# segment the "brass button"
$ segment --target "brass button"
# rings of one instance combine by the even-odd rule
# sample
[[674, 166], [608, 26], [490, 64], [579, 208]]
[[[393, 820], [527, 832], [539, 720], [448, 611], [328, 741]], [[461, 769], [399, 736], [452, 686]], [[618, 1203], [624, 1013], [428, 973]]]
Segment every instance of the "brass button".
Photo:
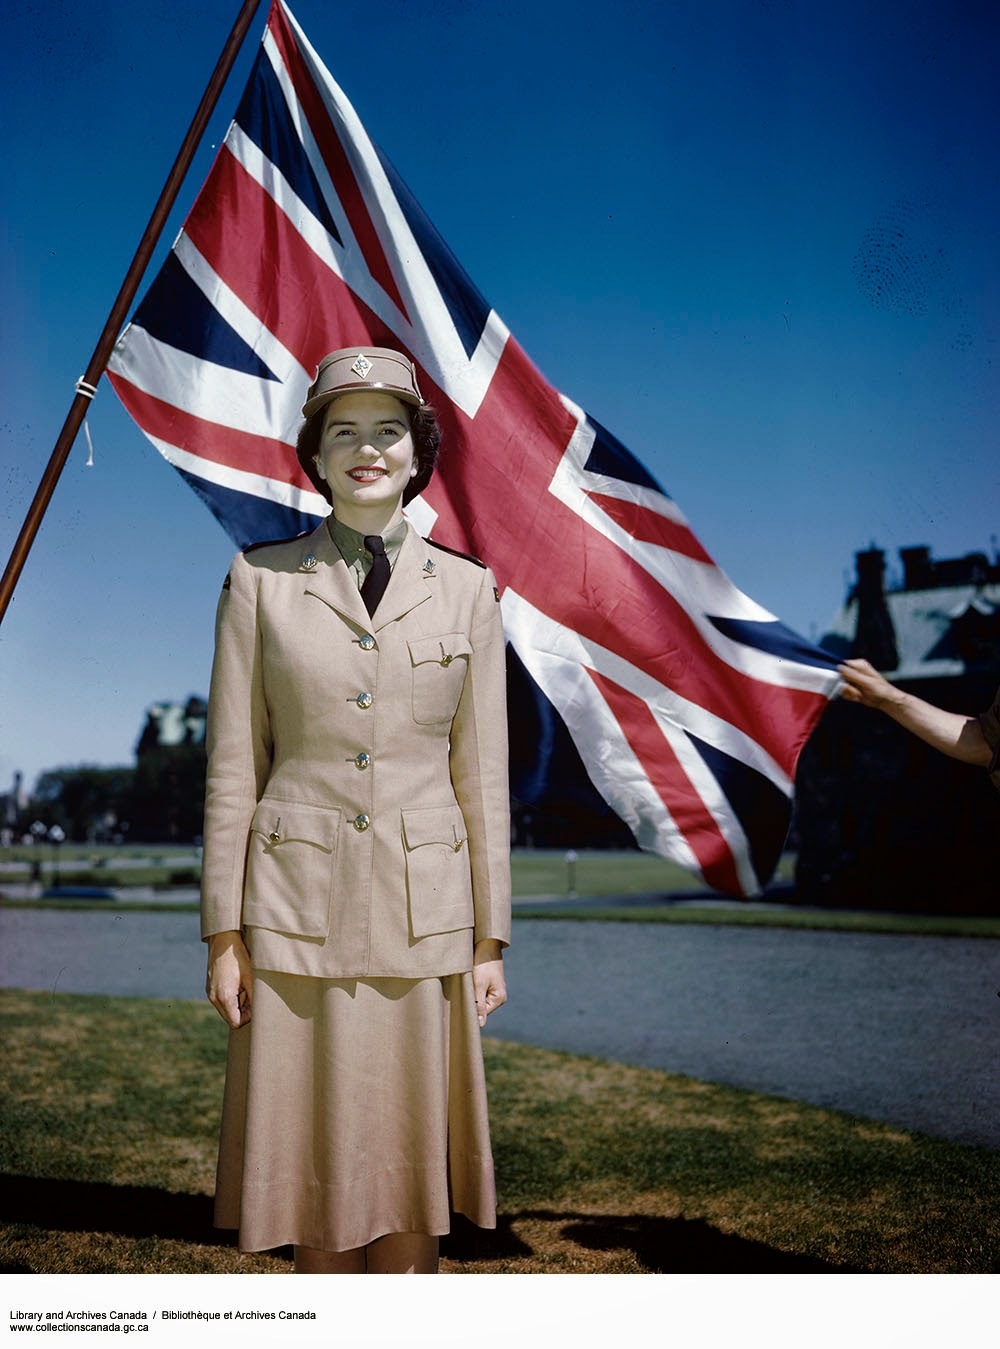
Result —
[[277, 830], [273, 829], [271, 830], [268, 836], [268, 841], [273, 845], [278, 843], [281, 837]]
[[353, 821], [355, 829], [359, 832], [364, 832], [369, 828], [371, 821], [368, 815], [361, 813], [356, 816]]
[[373, 695], [369, 692], [362, 692], [357, 695], [355, 700], [358, 707], [362, 709], [367, 709], [373, 704]]
[[442, 665], [447, 666], [452, 662], [453, 658], [452, 654], [445, 654], [442, 658]]
[[376, 645], [375, 638], [370, 634], [364, 634], [359, 640], [359, 644], [362, 650], [369, 651], [373, 649]]
[[371, 760], [371, 756], [366, 752], [361, 751], [357, 754], [353, 761], [356, 767], [360, 770], [366, 769], [370, 766]]
[[463, 840], [459, 839], [454, 842], [453, 851], [457, 853], [462, 850], [463, 844]]

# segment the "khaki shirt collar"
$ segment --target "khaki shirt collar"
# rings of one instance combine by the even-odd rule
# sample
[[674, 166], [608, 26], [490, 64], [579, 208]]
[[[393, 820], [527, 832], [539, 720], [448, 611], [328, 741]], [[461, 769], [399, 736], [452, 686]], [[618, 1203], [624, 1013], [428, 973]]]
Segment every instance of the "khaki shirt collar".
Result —
[[[362, 581], [372, 565], [372, 557], [364, 547], [364, 535], [355, 529], [336, 519], [332, 512], [327, 517], [326, 523], [331, 537], [348, 566], [356, 570], [360, 568]], [[383, 540], [386, 554], [391, 567], [395, 562], [407, 532], [407, 524], [405, 517], [384, 533]]]

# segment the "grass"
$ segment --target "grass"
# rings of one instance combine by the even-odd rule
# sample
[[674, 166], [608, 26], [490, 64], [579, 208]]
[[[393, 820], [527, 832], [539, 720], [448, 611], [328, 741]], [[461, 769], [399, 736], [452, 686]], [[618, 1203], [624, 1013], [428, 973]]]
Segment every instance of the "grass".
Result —
[[[514, 923], [539, 919], [745, 926], [794, 929], [996, 939], [1000, 937], [1000, 918], [956, 915], [935, 915], [806, 909], [789, 906], [778, 909], [758, 909], [738, 904], [674, 907], [666, 901], [661, 907], [620, 904], [582, 908], [557, 904], [515, 906]], [[150, 900], [103, 901], [93, 900], [5, 900], [0, 896], [0, 907], [91, 912], [96, 911], [170, 913], [197, 913], [199, 908], [197, 902], [160, 903]]]
[[[925, 914], [806, 908], [791, 904], [769, 907], [718, 899], [706, 894], [693, 875], [660, 858], [637, 852], [579, 852], [573, 877], [577, 902], [566, 896], [568, 873], [564, 853], [520, 850], [512, 855], [512, 878], [517, 920], [555, 919], [689, 923], [992, 938], [1000, 938], [1000, 916]], [[89, 911], [110, 907], [116, 911], [195, 912], [199, 906], [194, 899], [160, 902], [147, 898], [129, 898], [130, 886], [197, 885], [198, 871], [178, 861], [191, 858], [189, 850], [131, 850], [132, 865], [114, 869], [114, 849], [104, 849], [108, 864], [87, 873], [72, 871], [70, 863], [94, 855], [79, 847], [65, 857], [60, 876], [64, 884], [94, 883], [121, 887], [120, 897], [114, 901], [4, 898], [0, 875], [0, 906]], [[780, 861], [776, 880], [790, 881], [794, 870], [794, 859], [787, 855]], [[4, 860], [23, 861], [28, 849], [8, 849]], [[544, 897], [544, 902], [530, 903], [532, 897]], [[663, 897], [650, 903], [649, 896]], [[594, 903], [606, 897], [608, 904]]]
[[[643, 893], [667, 893], [696, 892], [705, 888], [698, 877], [673, 863], [648, 853], [579, 850], [571, 872], [564, 853], [557, 851], [515, 850], [512, 854], [512, 887], [515, 895], [565, 895], [571, 887], [579, 896], [624, 895]], [[783, 859], [779, 874], [782, 879], [790, 873], [791, 859]]]
[[666, 903], [660, 907], [631, 905], [627, 903], [583, 908], [556, 903], [541, 905], [517, 905], [514, 919], [547, 919], [740, 926], [909, 935], [1000, 938], [1000, 917], [953, 915], [911, 914], [882, 911], [826, 910], [794, 907], [758, 908], [737, 903], [699, 907], [696, 902], [680, 907]]
[[[134, 845], [120, 849], [63, 845], [59, 853], [58, 867], [61, 883], [126, 886], [198, 883], [199, 870], [189, 847], [154, 846], [143, 849]], [[614, 852], [581, 850], [574, 865], [572, 888], [581, 895], [695, 891], [703, 887], [697, 876], [659, 857], [635, 851]], [[565, 894], [569, 887], [570, 871], [562, 851], [520, 849], [512, 854], [512, 876], [516, 895]], [[52, 848], [44, 847], [33, 855], [31, 848], [20, 846], [0, 850], [7, 880], [28, 881], [31, 861], [40, 859], [47, 884], [54, 875]], [[791, 877], [792, 859], [784, 858], [778, 868], [779, 880]], [[172, 881], [174, 874], [184, 878]]]
[[[135, 865], [125, 869], [60, 866], [58, 873], [50, 868], [44, 868], [44, 885], [83, 886], [81, 885], [124, 889], [153, 887], [159, 889], [181, 886], [197, 886], [200, 882], [200, 868], [195, 866], [168, 867], [152, 863], [148, 865]], [[27, 876], [17, 878], [22, 884], [27, 880]]]
[[[64, 884], [100, 884], [120, 887], [199, 883], [199, 869], [192, 861], [192, 849], [163, 847], [116, 849], [62, 845], [59, 855], [59, 881]], [[580, 851], [575, 866], [573, 888], [581, 895], [630, 894], [649, 892], [697, 891], [701, 884], [693, 874], [659, 857], [637, 852]], [[521, 895], [567, 893], [569, 871], [563, 852], [518, 850], [512, 856], [512, 874], [515, 894]], [[0, 861], [6, 862], [5, 879], [24, 883], [29, 879], [32, 849], [19, 846], [0, 851]], [[51, 848], [44, 848], [34, 856], [40, 858], [46, 883], [52, 883], [54, 872]]]
[[[103, 865], [126, 859], [148, 859], [158, 862], [179, 857], [190, 858], [195, 850], [194, 845], [162, 843], [87, 844], [65, 843], [58, 846], [58, 855], [61, 860], [72, 862], [84, 861], [89, 865]], [[29, 864], [38, 857], [47, 866], [51, 861], [55, 851], [52, 844], [46, 842], [39, 845], [31, 844], [13, 844], [5, 848], [0, 848], [0, 861]]]
[[[488, 1040], [485, 1044], [501, 1208], [495, 1235], [460, 1226], [444, 1244], [444, 1269], [453, 1272], [1000, 1272], [1000, 1154], [936, 1140], [839, 1113], [654, 1071]], [[225, 1027], [204, 1004], [4, 991], [0, 995], [5, 1044], [0, 1267], [13, 1272], [287, 1272], [288, 1251], [246, 1256], [210, 1227], [210, 1200], [225, 1047]]]

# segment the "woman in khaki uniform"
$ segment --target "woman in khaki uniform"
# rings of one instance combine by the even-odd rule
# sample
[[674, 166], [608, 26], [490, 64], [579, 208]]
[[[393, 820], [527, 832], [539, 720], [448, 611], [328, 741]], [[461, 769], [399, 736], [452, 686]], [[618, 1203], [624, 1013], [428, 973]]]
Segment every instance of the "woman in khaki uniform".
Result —
[[495, 1226], [495, 1198], [479, 1034], [487, 1015], [506, 1000], [501, 952], [509, 937], [509, 845], [504, 644], [495, 579], [482, 564], [423, 541], [402, 516], [402, 506], [428, 483], [439, 436], [409, 359], [385, 348], [350, 348], [324, 358], [305, 404], [298, 459], [334, 511], [310, 536], [248, 549], [236, 558], [220, 599], [209, 711], [202, 931], [209, 944], [208, 996], [231, 1027], [215, 1209], [217, 1225], [239, 1227], [241, 1248], [255, 1251], [292, 1243], [300, 1272], [433, 1272], [451, 1209], [486, 1227]]

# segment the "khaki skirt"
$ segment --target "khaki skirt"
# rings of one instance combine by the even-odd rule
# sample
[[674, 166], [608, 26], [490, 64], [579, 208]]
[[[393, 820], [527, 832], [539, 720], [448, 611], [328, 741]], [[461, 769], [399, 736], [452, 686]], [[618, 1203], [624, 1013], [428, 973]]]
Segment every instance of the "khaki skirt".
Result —
[[215, 1203], [216, 1226], [239, 1229], [239, 1248], [255, 1252], [293, 1243], [330, 1252], [356, 1248], [388, 1233], [411, 1232], [439, 1235], [449, 1232], [451, 1211], [462, 1213], [481, 1227], [495, 1227], [495, 1193], [480, 1035], [470, 972], [426, 979], [325, 979], [258, 970], [255, 975], [251, 1023], [230, 1035]]

